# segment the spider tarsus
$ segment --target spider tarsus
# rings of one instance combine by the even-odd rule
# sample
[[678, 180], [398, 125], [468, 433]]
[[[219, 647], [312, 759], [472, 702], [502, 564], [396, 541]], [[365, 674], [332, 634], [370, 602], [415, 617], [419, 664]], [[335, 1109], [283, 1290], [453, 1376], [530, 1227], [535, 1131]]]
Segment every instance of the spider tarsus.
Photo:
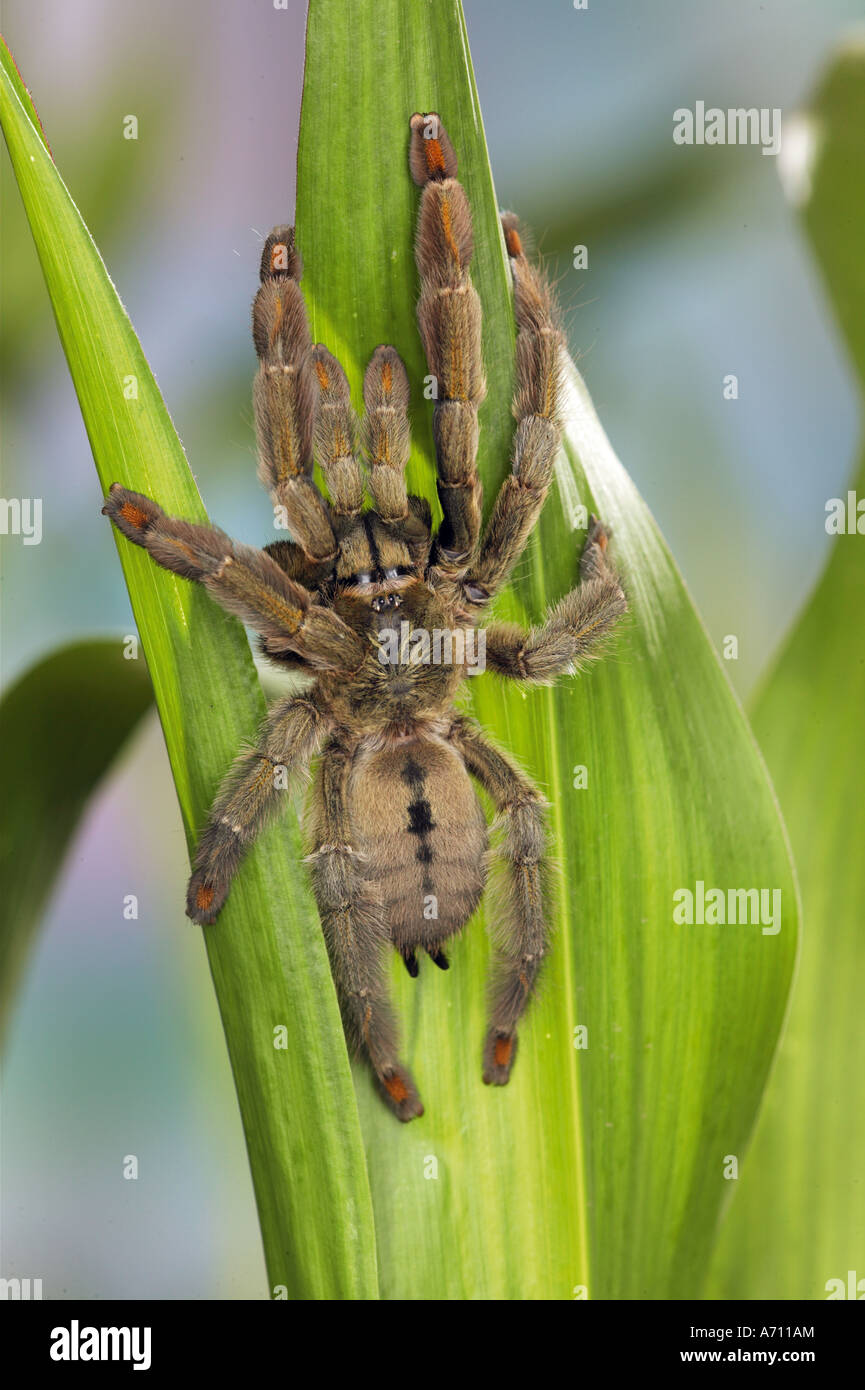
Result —
[[203, 871], [197, 869], [190, 878], [187, 889], [186, 912], [188, 917], [197, 924], [202, 926], [213, 925], [216, 921], [227, 897], [227, 887], [220, 892], [216, 884], [207, 878]]
[[394, 1066], [379, 1074], [378, 1079], [386, 1100], [399, 1120], [405, 1123], [424, 1115], [424, 1107], [411, 1075], [405, 1067]]
[[484, 1048], [483, 1061], [483, 1082], [487, 1085], [503, 1086], [508, 1083], [512, 1067], [516, 1056], [518, 1039], [516, 1033], [506, 1033], [493, 1027], [488, 1033]]
[[111, 485], [104, 502], [102, 514], [108, 516], [122, 533], [130, 540], [137, 544], [146, 546], [145, 534], [155, 522], [164, 516], [162, 509], [148, 497], [128, 489], [116, 482]]
[[106, 501], [101, 510], [101, 515], [110, 515], [109, 504], [109, 500], [112, 494], [121, 488], [122, 486], [119, 482], [115, 481], [110, 484]]
[[509, 257], [513, 260], [525, 259], [525, 253], [522, 234], [519, 219], [512, 212], [503, 212], [500, 219], [506, 246]]
[[603, 523], [593, 512], [589, 520], [589, 527], [586, 539], [586, 546], [597, 544], [602, 551], [606, 551], [611, 533], [611, 528]]
[[624, 599], [624, 594], [608, 555], [610, 529], [596, 515], [591, 514], [585, 542], [580, 561], [580, 577], [582, 582], [603, 579], [614, 586], [620, 598]]
[[427, 952], [433, 964], [443, 971], [447, 971], [450, 967], [449, 961], [443, 950], [438, 947], [427, 948]]
[[265, 240], [262, 252], [260, 268], [260, 278], [263, 283], [269, 280], [282, 277], [299, 280], [302, 274], [302, 259], [295, 245], [294, 227], [288, 225], [275, 227]]
[[450, 139], [438, 114], [431, 113], [415, 113], [410, 119], [411, 139], [409, 161], [412, 178], [417, 185], [422, 186], [429, 182], [455, 178], [458, 171], [457, 157]]

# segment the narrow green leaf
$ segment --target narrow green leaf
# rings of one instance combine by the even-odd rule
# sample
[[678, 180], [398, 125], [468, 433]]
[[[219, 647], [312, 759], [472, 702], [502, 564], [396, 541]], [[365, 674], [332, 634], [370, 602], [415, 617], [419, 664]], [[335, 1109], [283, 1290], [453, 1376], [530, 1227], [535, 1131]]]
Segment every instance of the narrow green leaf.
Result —
[[0, 699], [0, 746], [3, 750], [4, 795], [0, 807], [0, 1039], [5, 1033], [14, 992], [44, 905], [61, 867], [65, 853], [90, 796], [153, 698], [143, 661], [124, 661], [120, 642], [96, 641], [72, 645], [48, 656], [25, 673]]
[[[520, 1055], [509, 1087], [490, 1091], [480, 1081], [488, 945], [480, 915], [455, 947], [447, 976], [427, 970], [414, 982], [394, 962], [393, 986], [427, 1113], [405, 1130], [394, 1124], [360, 1069], [357, 1078], [374, 1202], [382, 1292], [404, 1298], [571, 1298], [582, 1285], [598, 1298], [693, 1296], [704, 1273], [718, 1211], [726, 1192], [725, 1157], [745, 1150], [781, 1023], [795, 952], [798, 909], [790, 862], [773, 794], [748, 727], [653, 520], [613, 455], [576, 371], [570, 381], [568, 440], [541, 526], [499, 614], [530, 622], [576, 581], [583, 506], [610, 522], [632, 609], [626, 630], [605, 662], [577, 682], [526, 694], [487, 675], [472, 684], [473, 708], [490, 733], [514, 753], [548, 795], [560, 877], [554, 943], [541, 1000], [522, 1029]], [[480, 465], [489, 500], [509, 467], [514, 331], [508, 275], [462, 12], [458, 1], [311, 0], [299, 157], [298, 234], [314, 331], [343, 360], [359, 407], [363, 367], [377, 343], [392, 342], [404, 356], [414, 390], [412, 487], [433, 497], [431, 406], [423, 397], [424, 365], [413, 312], [418, 288], [412, 247], [418, 196], [406, 172], [408, 123], [413, 111], [439, 111], [456, 147], [475, 218], [474, 280], [484, 308], [488, 398], [481, 411]], [[759, 925], [675, 926], [673, 894], [701, 881], [709, 888], [778, 890], [782, 899], [781, 930], [764, 936]], [[588, 1027], [588, 1049], [575, 1049], [576, 1026]], [[576, 767], [587, 767], [588, 786], [575, 788]]]
[[[833, 539], [828, 565], [755, 702], [753, 723], [777, 787], [796, 858], [803, 900], [803, 949], [783, 1041], [752, 1150], [721, 1238], [711, 1291], [730, 1298], [822, 1299], [840, 1290], [828, 1281], [841, 1280], [841, 1297], [864, 1297], [865, 1279], [865, 1033], [861, 1024], [865, 951], [861, 909], [865, 896], [865, 805], [861, 791], [865, 774], [865, 538], [848, 532]], [[802, 166], [811, 188], [803, 208], [804, 220], [865, 395], [865, 44], [845, 48], [827, 72], [800, 129], [803, 151], [812, 148], [816, 162]], [[865, 499], [865, 451], [850, 486], [856, 499]], [[847, 1291], [849, 1270], [859, 1291]]]
[[[242, 870], [225, 912], [205, 936], [245, 1127], [271, 1286], [285, 1286], [290, 1296], [362, 1298], [376, 1294], [374, 1243], [369, 1191], [344, 1039], [320, 930], [296, 866], [302, 852], [296, 827], [285, 820], [264, 834]], [[34, 123], [35, 114], [7, 51], [1, 49], [0, 116], [104, 492], [114, 479], [154, 497], [170, 513], [203, 522], [206, 513], [149, 366], [96, 249]], [[118, 538], [118, 548], [150, 674], [189, 840], [202, 823], [219, 782], [242, 743], [253, 736], [265, 706], [243, 630], [194, 585], [157, 569], [142, 551]], [[288, 1048], [274, 1047], [274, 1028], [287, 1029]], [[94, 488], [94, 527], [109, 524], [99, 516], [99, 492]]]

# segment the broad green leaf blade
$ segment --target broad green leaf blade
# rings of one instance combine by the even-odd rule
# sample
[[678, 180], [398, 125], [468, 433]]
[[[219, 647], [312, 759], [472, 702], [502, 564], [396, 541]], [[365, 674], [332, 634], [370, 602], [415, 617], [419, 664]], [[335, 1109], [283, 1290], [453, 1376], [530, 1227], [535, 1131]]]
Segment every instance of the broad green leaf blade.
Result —
[[[296, 826], [286, 818], [262, 837], [243, 869], [219, 923], [204, 933], [241, 1107], [264, 1241], [270, 1283], [297, 1297], [375, 1297], [376, 1277], [370, 1197], [347, 1055], [322, 937], [298, 868], [301, 848]], [[103, 264], [34, 123], [35, 113], [5, 48], [0, 73], [0, 115], [104, 492], [114, 479], [156, 498], [169, 513], [204, 522], [206, 515], [177, 436], [136, 336]], [[254, 736], [265, 706], [243, 629], [217, 609], [200, 588], [157, 569], [142, 550], [116, 539], [148, 665], [190, 843], [202, 823], [219, 782], [242, 743]], [[109, 524], [99, 516], [100, 489], [93, 488], [93, 527]], [[288, 1047], [275, 1048], [274, 1029], [287, 1029]], [[178, 930], [185, 921], [178, 903]]]
[[[427, 1113], [405, 1130], [395, 1125], [360, 1069], [357, 1076], [375, 1210], [382, 1293], [407, 1298], [572, 1298], [582, 1286], [597, 1298], [693, 1296], [700, 1285], [726, 1183], [725, 1156], [744, 1153], [781, 1023], [795, 953], [797, 918], [795, 887], [776, 803], [750, 732], [652, 518], [614, 457], [576, 371], [570, 379], [568, 441], [538, 535], [499, 614], [530, 622], [576, 581], [585, 509], [594, 508], [614, 526], [614, 543], [633, 609], [626, 629], [605, 662], [578, 681], [526, 694], [486, 676], [471, 684], [474, 710], [492, 736], [514, 752], [549, 797], [560, 880], [554, 942], [541, 999], [522, 1029], [520, 1054], [509, 1087], [490, 1091], [480, 1081], [488, 943], [481, 914], [453, 950], [447, 976], [427, 968], [415, 982], [394, 961], [393, 986]], [[406, 167], [408, 121], [413, 111], [439, 111], [457, 150], [475, 221], [474, 280], [483, 304], [488, 398], [481, 411], [480, 465], [489, 501], [509, 466], [514, 329], [509, 282], [462, 13], [457, 0], [406, 5], [397, 0], [311, 0], [299, 157], [298, 236], [314, 333], [342, 358], [359, 407], [363, 367], [376, 344], [392, 341], [405, 358], [413, 388], [414, 453], [409, 476], [415, 489], [434, 497], [431, 416], [414, 313], [418, 285], [412, 253], [417, 196]], [[701, 881], [709, 888], [778, 890], [782, 899], [781, 930], [764, 936], [760, 925], [675, 926], [673, 894]], [[588, 1028], [588, 1049], [576, 1050], [574, 1029]], [[587, 768], [588, 787], [577, 789], [579, 766]]]
[[3, 799], [0, 805], [0, 1038], [4, 1036], [16, 986], [43, 909], [88, 800], [152, 700], [152, 690], [143, 661], [124, 661], [121, 643], [98, 641], [74, 644], [48, 656], [25, 673], [0, 699], [0, 746], [3, 750]]
[[[821, 1299], [848, 1289], [848, 1271], [855, 1271], [854, 1284], [865, 1278], [865, 1031], [862, 1026], [865, 949], [862, 915], [865, 892], [865, 806], [862, 789], [865, 767], [865, 537], [841, 533], [833, 539], [828, 566], [755, 703], [753, 723], [775, 782], [791, 838], [801, 885], [804, 921], [802, 953], [784, 1037], [751, 1153], [722, 1234], [711, 1291], [732, 1298]], [[816, 153], [803, 217], [865, 395], [865, 46], [860, 44], [844, 50], [826, 74], [802, 130]], [[865, 498], [865, 455], [850, 485], [857, 499]], [[864, 1283], [851, 1296], [862, 1298]]]

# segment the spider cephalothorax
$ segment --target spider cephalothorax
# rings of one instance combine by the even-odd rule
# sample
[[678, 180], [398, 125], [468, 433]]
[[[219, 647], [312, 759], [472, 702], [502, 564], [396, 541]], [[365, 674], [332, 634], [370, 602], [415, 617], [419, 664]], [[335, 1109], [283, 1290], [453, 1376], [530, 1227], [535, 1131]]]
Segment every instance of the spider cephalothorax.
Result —
[[[416, 254], [421, 283], [417, 317], [430, 371], [437, 384], [434, 431], [442, 523], [433, 534], [429, 504], [406, 491], [404, 473], [410, 450], [407, 376], [393, 347], [377, 347], [364, 376], [364, 417], [358, 430], [344, 371], [324, 346], [312, 346], [299, 282], [302, 268], [291, 227], [277, 227], [264, 244], [252, 332], [260, 362], [254, 393], [261, 476], [291, 537], [255, 550], [214, 529], [167, 517], [153, 501], [114, 483], [103, 508], [121, 531], [165, 568], [202, 583], [216, 600], [257, 632], [265, 655], [314, 675], [310, 690], [274, 704], [254, 751], [242, 753], [218, 794], [197, 848], [186, 905], [194, 922], [215, 921], [250, 841], [284, 800], [290, 777], [317, 759], [308, 814], [311, 877], [348, 1032], [368, 1057], [387, 1100], [402, 1121], [424, 1113], [413, 1078], [398, 1056], [397, 1031], [386, 984], [386, 952], [395, 947], [414, 977], [419, 949], [446, 970], [445, 942], [465, 925], [484, 894], [488, 827], [470, 775], [484, 787], [499, 812], [508, 889], [506, 906], [496, 923], [496, 957], [482, 1070], [486, 1083], [506, 1084], [516, 1053], [516, 1026], [532, 994], [547, 946], [544, 894], [544, 800], [532, 783], [453, 703], [461, 681], [488, 666], [501, 677], [542, 684], [574, 669], [627, 608], [602, 525], [593, 517], [580, 562], [580, 581], [531, 632], [505, 623], [481, 629], [485, 608], [507, 581], [528, 540], [549, 488], [559, 437], [561, 334], [550, 288], [525, 257], [514, 217], [501, 219], [513, 274], [517, 337], [516, 428], [511, 468], [483, 528], [477, 468], [478, 408], [484, 397], [480, 303], [471, 281], [472, 223], [453, 148], [436, 114], [411, 117], [410, 170], [421, 194]], [[323, 469], [327, 498], [313, 480], [314, 457]]]

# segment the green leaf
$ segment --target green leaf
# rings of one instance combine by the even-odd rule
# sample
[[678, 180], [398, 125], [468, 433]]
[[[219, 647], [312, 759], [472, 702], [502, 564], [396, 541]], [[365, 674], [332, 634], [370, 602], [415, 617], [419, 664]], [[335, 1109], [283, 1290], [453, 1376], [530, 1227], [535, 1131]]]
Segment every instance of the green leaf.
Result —
[[[392, 1122], [362, 1069], [357, 1078], [375, 1213], [382, 1293], [401, 1298], [572, 1298], [580, 1285], [599, 1298], [693, 1297], [703, 1275], [726, 1182], [725, 1157], [745, 1150], [783, 1016], [796, 946], [797, 896], [777, 806], [752, 736], [656, 526], [611, 450], [576, 370], [569, 384], [568, 440], [538, 534], [499, 613], [528, 623], [576, 582], [581, 505], [611, 521], [632, 617], [610, 656], [581, 680], [526, 694], [487, 675], [472, 685], [473, 709], [491, 734], [515, 754], [552, 801], [552, 830], [560, 877], [554, 941], [542, 996], [521, 1031], [521, 1052], [508, 1088], [489, 1090], [480, 1082], [488, 944], [480, 914], [454, 949], [447, 976], [428, 970], [415, 982], [394, 961], [394, 989], [427, 1114], [404, 1130]], [[439, 111], [454, 143], [475, 220], [474, 280], [483, 304], [488, 398], [481, 411], [480, 465], [489, 500], [509, 467], [514, 337], [509, 281], [462, 12], [457, 1], [311, 0], [298, 172], [298, 234], [314, 334], [342, 359], [359, 407], [363, 367], [376, 344], [392, 341], [404, 357], [414, 389], [412, 487], [433, 497], [431, 406], [423, 398], [424, 365], [414, 317], [417, 283], [412, 250], [418, 197], [406, 170], [409, 117], [415, 111]], [[710, 887], [780, 891], [782, 930], [765, 936], [758, 925], [676, 926], [673, 893], [700, 880]], [[576, 1026], [588, 1028], [588, 1049], [574, 1048]], [[575, 789], [574, 768], [587, 767], [588, 787]]]
[[[796, 858], [803, 903], [803, 947], [787, 1025], [756, 1137], [720, 1242], [711, 1290], [724, 1298], [826, 1299], [828, 1280], [840, 1279], [846, 1291], [849, 1269], [865, 1280], [865, 1034], [862, 1027], [862, 981], [865, 976], [865, 934], [862, 929], [862, 905], [865, 900], [865, 804], [861, 793], [865, 769], [865, 541], [860, 534], [834, 537], [827, 567], [755, 702], [753, 722], [777, 788]], [[816, 162], [802, 171], [810, 177], [810, 193], [801, 209], [865, 398], [865, 47], [860, 42], [843, 50], [826, 73], [800, 129], [803, 150], [812, 145]], [[865, 498], [865, 449], [850, 485], [858, 499]]]
[[[77, 202], [91, 225], [98, 226], [103, 247], [112, 248], [131, 239], [145, 209], [157, 196], [164, 173], [159, 158], [169, 131], [179, 120], [177, 101], [182, 100], [183, 88], [179, 74], [163, 73], [164, 81], [148, 96], [140, 86], [136, 98], [136, 113], [149, 138], [134, 146], [134, 156], [128, 141], [118, 138], [117, 111], [124, 110], [128, 94], [128, 78], [120, 70], [112, 74], [112, 87], [99, 93], [98, 105], [88, 105], [82, 114], [85, 123], [73, 133], [66, 129], [62, 143], [67, 158], [73, 161]], [[53, 331], [48, 301], [41, 312], [42, 278], [27, 222], [11, 205], [15, 195], [14, 176], [5, 160], [0, 169], [0, 201], [6, 210], [0, 229], [0, 253], [6, 266], [15, 264], [15, 275], [6, 275], [3, 285], [3, 333], [0, 337], [0, 378], [10, 400], [37, 357], [44, 353], [46, 333]], [[166, 93], [176, 94], [173, 101], [166, 100]]]
[[0, 745], [3, 749], [4, 795], [0, 809], [0, 1038], [5, 1034], [14, 992], [44, 906], [87, 801], [153, 699], [143, 661], [124, 661], [121, 643], [96, 641], [71, 645], [38, 662], [7, 691], [0, 702]]
[[[296, 866], [302, 852], [297, 829], [286, 820], [266, 832], [244, 866], [226, 910], [205, 937], [245, 1128], [271, 1286], [284, 1286], [295, 1297], [362, 1298], [376, 1296], [376, 1278], [370, 1198], [347, 1054], [320, 930]], [[207, 516], [156, 383], [101, 258], [49, 155], [25, 89], [5, 47], [0, 54], [0, 117], [89, 437], [103, 493], [114, 479], [156, 498], [168, 513], [203, 522]], [[200, 588], [158, 569], [142, 551], [117, 537], [119, 553], [147, 660], [189, 841], [203, 822], [217, 786], [241, 744], [254, 735], [265, 706], [243, 629], [214, 606]], [[287, 1029], [288, 1048], [274, 1048], [274, 1028]], [[94, 489], [93, 528], [109, 524], [99, 516], [99, 491]]]

